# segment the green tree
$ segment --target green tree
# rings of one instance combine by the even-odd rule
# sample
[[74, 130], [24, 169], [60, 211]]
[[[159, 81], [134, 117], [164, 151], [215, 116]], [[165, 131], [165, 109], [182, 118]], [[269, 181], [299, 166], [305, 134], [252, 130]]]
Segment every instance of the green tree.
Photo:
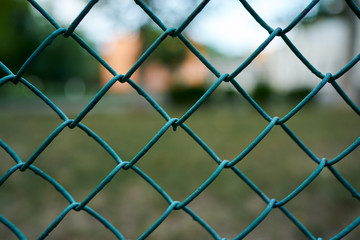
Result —
[[[100, 8], [109, 17], [109, 21], [113, 21], [114, 25], [120, 22], [123, 27], [129, 26], [128, 27], [139, 33], [143, 43], [143, 52], [164, 32], [159, 27], [155, 25], [151, 19], [143, 14], [139, 16], [136, 22], [130, 21], [131, 15], [140, 7], [133, 3], [129, 4], [123, 3], [119, 3], [115, 0], [110, 0], [105, 2]], [[157, 0], [144, 0], [141, 2], [145, 3], [148, 8], [161, 18], [168, 27], [177, 27], [183, 21], [186, 16], [186, 12], [189, 14], [192, 9], [196, 6], [196, 1], [193, 2], [186, 0], [177, 5], [171, 4], [171, 1]], [[165, 39], [159, 48], [155, 50], [151, 57], [152, 59], [160, 62], [171, 70], [174, 70], [178, 64], [184, 60], [186, 55], [186, 47], [178, 40], [173, 40]], [[165, 14], [167, 17], [162, 18]], [[179, 5], [183, 6], [179, 9]]]
[[[39, 14], [35, 14], [35, 11], [28, 2], [16, 0], [0, 0], [0, 61], [8, 67], [12, 72], [16, 73], [32, 53], [46, 38], [50, 34], [56, 29], [44, 18]], [[57, 92], [62, 92], [66, 81], [73, 78], [78, 78], [85, 82], [88, 89], [98, 83], [98, 63], [70, 37], [65, 39], [63, 36], [58, 36], [51, 45], [44, 50], [27, 70], [24, 77], [31, 76], [35, 76], [40, 79], [46, 90], [53, 90]], [[6, 74], [0, 71], [0, 78]]]
[[[130, 29], [134, 32], [137, 32], [141, 39], [142, 43], [141, 53], [143, 53], [160, 37], [163, 32], [163, 30], [158, 26], [154, 22], [138, 5], [133, 2], [129, 3], [123, 2], [119, 2], [115, 0], [110, 0], [102, 3], [99, 8], [105, 15], [109, 17], [109, 21], [114, 23], [115, 28], [121, 23], [121, 27]], [[144, 71], [147, 67], [149, 62], [153, 61], [161, 63], [165, 67], [171, 72], [169, 81], [175, 89], [182, 82], [176, 72], [184, 61], [188, 53], [187, 47], [178, 39], [176, 38], [167, 37], [143, 64], [139, 70], [141, 75], [140, 80], [140, 85], [142, 85], [144, 78]], [[186, 0], [176, 3], [174, 1], [154, 0], [141, 0], [168, 28], [177, 28], [194, 9], [199, 4], [199, 0], [192, 1]], [[137, 20], [133, 19], [135, 15]]]
[[11, 0], [2, 0], [0, 3], [0, 54], [1, 60], [5, 65], [12, 70], [18, 69], [26, 59], [30, 55], [37, 43], [39, 38], [35, 31], [31, 28], [34, 24], [34, 19], [31, 15], [29, 5], [24, 3], [23, 1]]

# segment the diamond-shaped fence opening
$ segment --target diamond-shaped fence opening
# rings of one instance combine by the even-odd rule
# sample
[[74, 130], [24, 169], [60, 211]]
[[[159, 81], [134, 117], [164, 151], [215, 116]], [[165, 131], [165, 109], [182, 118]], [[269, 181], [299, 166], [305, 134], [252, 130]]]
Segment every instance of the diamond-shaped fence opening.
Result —
[[[52, 27], [52, 31], [43, 38], [29, 56], [17, 58], [17, 63], [0, 62], [0, 90], [26, 89], [27, 94], [38, 99], [46, 109], [35, 113], [52, 112], [59, 118], [47, 118], [41, 122], [26, 113], [38, 105], [16, 104], [15, 98], [3, 98], [10, 103], [0, 104], [0, 145], [1, 149], [0, 194], [0, 237], [7, 239], [100, 238], [135, 239], [229, 239], [276, 239], [283, 238], [306, 239], [325, 239], [359, 238], [360, 213], [358, 183], [360, 132], [359, 119], [360, 109], [348, 84], [346, 74], [356, 74], [360, 55], [352, 52], [351, 59], [336, 72], [323, 72], [317, 65], [323, 59], [328, 63], [327, 55], [322, 52], [315, 62], [302, 53], [302, 47], [288, 35], [302, 23], [307, 24], [325, 1], [313, 0], [288, 21], [286, 26], [274, 26], [259, 14], [250, 1], [242, 0], [233, 5], [250, 15], [251, 23], [268, 33], [248, 57], [219, 63], [209, 59], [206, 52], [184, 34], [193, 22], [205, 21], [204, 15], [210, 0], [198, 1], [184, 11], [187, 15], [178, 23], [165, 20], [174, 10], [167, 12], [170, 2], [162, 6], [159, 2], [137, 0], [126, 4], [135, 6], [156, 29], [132, 66], [121, 71], [107, 61], [87, 42], [76, 33], [79, 25], [87, 20], [86, 16], [99, 7], [112, 7], [98, 0], [85, 1], [84, 7], [69, 25], [65, 28], [35, 0], [17, 1], [17, 5], [31, 5], [40, 21]], [[54, 59], [46, 65], [38, 64], [44, 54], [51, 55], [52, 43], [61, 38], [61, 42], [69, 41], [82, 51], [82, 55], [98, 63], [107, 75], [106, 82], [80, 111], [67, 112], [50, 94], [46, 95], [46, 87], [30, 74], [32, 68], [55, 71], [53, 65], [64, 64]], [[263, 52], [275, 39], [282, 44], [311, 76], [314, 81], [309, 91], [296, 95], [290, 110], [282, 107], [267, 109], [267, 98], [282, 94], [272, 92], [264, 85], [255, 95], [246, 84], [248, 72], [261, 71], [259, 78], [266, 82], [266, 73], [276, 69], [261, 69], [252, 65], [265, 59]], [[192, 106], [184, 105], [175, 112], [169, 108], [153, 90], [138, 77], [148, 78], [143, 69], [162, 58], [170, 67], [166, 70], [157, 68], [173, 82], [178, 80], [180, 61], [189, 56], [194, 59], [211, 81], [202, 92], [177, 92], [177, 101], [183, 101]], [[131, 89], [132, 98], [124, 102], [141, 111], [130, 117], [131, 111], [121, 108], [107, 116], [92, 113], [122, 99], [114, 96], [106, 100], [114, 86]], [[332, 115], [333, 119], [321, 113], [329, 106], [311, 107], [315, 97], [328, 93], [328, 87], [345, 105], [347, 112], [340, 116]], [[292, 80], [297, 78], [297, 68], [288, 63], [286, 59], [275, 59], [285, 69], [279, 73]], [[355, 0], [345, 0], [343, 6], [359, 25], [360, 9]], [[72, 101], [76, 101], [76, 94], [87, 85], [75, 79], [65, 87]], [[226, 88], [227, 107], [219, 103], [219, 95]], [[323, 136], [311, 137], [315, 131], [324, 131]], [[18, 107], [29, 110], [22, 114], [15, 111]], [[260, 118], [262, 126], [253, 129], [251, 124], [257, 124]], [[5, 31], [0, 42], [8, 42]], [[85, 74], [73, 68], [75, 76]], [[343, 218], [329, 221], [343, 212]], [[233, 33], [229, 28], [226, 34], [231, 39]], [[187, 76], [190, 84], [198, 79]], [[302, 115], [303, 108], [309, 108], [308, 114]], [[68, 56], [70, 49], [64, 48], [63, 54]], [[146, 105], [140, 104], [134, 99], [141, 99]], [[328, 137], [337, 132], [339, 137]], [[337, 54], [328, 49], [328, 55]], [[56, 75], [70, 74], [59, 71]], [[343, 141], [336, 142], [340, 137], [347, 139]], [[13, 121], [7, 114], [16, 116]], [[239, 108], [252, 109], [241, 112]], [[36, 185], [43, 182], [47, 187]], [[32, 29], [29, 22], [26, 30]]]

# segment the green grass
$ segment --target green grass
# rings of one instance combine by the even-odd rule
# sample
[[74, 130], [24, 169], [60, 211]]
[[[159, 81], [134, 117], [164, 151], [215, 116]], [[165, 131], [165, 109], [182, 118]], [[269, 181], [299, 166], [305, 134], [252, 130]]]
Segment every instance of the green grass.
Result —
[[[66, 188], [76, 201], [81, 202], [107, 175], [116, 165], [115, 161], [96, 143], [77, 127], [73, 130], [66, 128], [35, 161], [34, 165], [40, 168]], [[175, 200], [182, 201], [200, 186], [216, 169], [217, 165], [193, 139], [179, 127], [175, 132], [170, 128], [163, 136], [136, 165], [163, 188]], [[237, 167], [253, 181], [267, 196], [281, 200], [297, 187], [318, 167], [291, 139], [279, 126], [275, 126], [268, 136], [246, 157], [238, 163]], [[106, 218], [128, 239], [136, 239], [159, 218], [168, 206], [167, 202], [139, 176], [132, 171], [121, 170], [110, 183], [90, 202], [89, 206]], [[224, 170], [208, 188], [188, 206], [201, 217], [223, 237], [234, 238], [252, 222], [265, 208], [266, 204], [230, 170]], [[18, 171], [0, 187], [0, 213], [14, 223], [32, 240], [42, 233], [68, 204], [52, 187], [30, 171]], [[285, 206], [317, 237], [329, 238], [339, 232], [360, 215], [359, 203], [342, 186], [328, 170], [324, 169], [316, 181]], [[185, 122], [221, 159], [232, 160], [254, 140], [268, 123], [254, 110], [236, 110], [231, 107], [219, 107], [204, 106]], [[360, 135], [359, 117], [348, 109], [321, 109], [314, 106], [305, 108], [286, 124], [319, 158], [332, 159], [354, 142]], [[150, 111], [120, 110], [109, 114], [90, 113], [82, 122], [96, 133], [113, 148], [123, 161], [129, 161], [146, 145], [165, 123], [159, 114]], [[62, 121], [53, 114], [14, 113], [9, 110], [0, 115], [0, 137], [25, 161]], [[84, 213], [71, 212], [50, 235], [52, 239], [113, 239], [111, 234], [100, 224]], [[174, 211], [149, 239], [210, 239], [209, 235], [187, 215], [180, 211]], [[278, 209], [274, 209], [266, 219], [249, 235], [247, 239], [306, 239], [303, 235]], [[360, 187], [359, 167], [360, 151], [357, 149], [336, 165], [336, 169], [359, 191]], [[15, 162], [0, 149], [0, 175], [4, 174]], [[13, 239], [11, 233], [0, 225], [1, 239]], [[169, 109], [170, 116], [180, 118], [185, 109]], [[285, 116], [286, 109], [270, 109], [271, 116]], [[357, 228], [347, 239], [360, 239], [360, 232]]]

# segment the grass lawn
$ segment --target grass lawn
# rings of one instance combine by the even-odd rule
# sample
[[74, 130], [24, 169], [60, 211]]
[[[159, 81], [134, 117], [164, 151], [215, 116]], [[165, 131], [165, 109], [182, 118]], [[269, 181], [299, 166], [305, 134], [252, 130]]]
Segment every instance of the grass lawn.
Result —
[[[82, 130], [65, 128], [35, 161], [34, 165], [41, 169], [63, 186], [77, 202], [81, 202], [107, 175], [117, 165], [113, 158]], [[135, 164], [175, 200], [183, 201], [201, 185], [219, 166], [181, 127], [174, 131], [170, 127], [163, 137]], [[275, 126], [271, 131], [236, 167], [249, 178], [270, 198], [283, 199], [313, 173], [318, 166], [279, 126]], [[168, 207], [168, 203], [143, 179], [132, 170], [120, 170], [114, 178], [88, 205], [108, 220], [128, 239], [136, 239], [154, 223]], [[234, 238], [250, 224], [267, 206], [231, 169], [224, 169], [213, 183], [193, 201], [188, 206], [214, 229], [221, 237]], [[317, 237], [329, 238], [335, 235], [357, 218], [360, 214], [359, 202], [339, 183], [326, 167], [307, 188], [284, 206]], [[30, 239], [36, 239], [69, 203], [51, 186], [31, 171], [16, 172], [0, 187], [0, 213], [16, 225]], [[234, 110], [233, 106], [227, 107], [203, 106], [185, 122], [222, 160], [234, 160], [264, 129], [268, 124], [255, 110]], [[348, 109], [310, 107], [302, 110], [286, 124], [317, 157], [331, 160], [347, 148], [360, 136], [359, 117]], [[95, 110], [85, 117], [82, 122], [110, 145], [123, 161], [130, 161], [167, 122], [156, 112], [145, 110], [119, 110], [118, 112], [100, 113]], [[0, 114], [0, 138], [12, 148], [24, 162], [62, 122], [55, 114], [35, 114], [28, 110], [23, 113], [15, 113], [7, 110]], [[49, 239], [114, 239], [108, 230], [83, 211], [79, 212], [71, 211], [51, 234]], [[149, 239], [211, 239], [208, 233], [182, 211], [174, 211], [153, 233]], [[278, 209], [274, 209], [258, 227], [248, 235], [248, 239], [306, 239], [299, 229]], [[334, 166], [359, 192], [360, 186], [360, 149], [358, 148]], [[0, 177], [14, 165], [14, 161], [0, 148]], [[0, 225], [0, 239], [15, 239], [8, 229]], [[180, 118], [186, 110], [168, 108], [170, 117]], [[271, 116], [284, 116], [287, 109], [268, 109]], [[349, 234], [347, 239], [360, 239], [359, 227]]]

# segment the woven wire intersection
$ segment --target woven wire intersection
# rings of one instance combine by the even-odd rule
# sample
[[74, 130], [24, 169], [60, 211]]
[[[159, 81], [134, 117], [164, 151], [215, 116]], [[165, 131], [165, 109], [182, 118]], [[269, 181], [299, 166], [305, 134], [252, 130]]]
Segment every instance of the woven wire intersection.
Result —
[[[132, 171], [139, 176], [146, 182], [168, 203], [168, 207], [161, 215], [138, 239], [146, 239], [162, 224], [173, 211], [182, 211], [196, 222], [214, 239], [224, 239], [204, 220], [188, 206], [196, 198], [225, 171], [231, 171], [257, 195], [266, 205], [260, 215], [233, 239], [243, 239], [257, 227], [269, 214], [275, 208], [279, 209], [303, 234], [308, 239], [319, 239], [310, 231], [287, 209], [286, 205], [308, 186], [327, 168], [353, 197], [360, 201], [360, 194], [336, 169], [336, 164], [340, 162], [360, 145], [360, 136], [346, 149], [336, 157], [332, 159], [319, 158], [287, 125], [287, 121], [291, 119], [319, 93], [325, 85], [331, 85], [356, 115], [360, 115], [360, 109], [350, 98], [337, 82], [346, 72], [355, 67], [360, 59], [360, 53], [336, 73], [322, 73], [310, 63], [287, 36], [321, 0], [313, 0], [284, 28], [270, 26], [252, 7], [246, 0], [240, 0], [239, 7], [243, 7], [261, 27], [267, 31], [269, 35], [248, 58], [243, 61], [233, 72], [223, 73], [214, 67], [206, 57], [191, 42], [183, 33], [189, 25], [207, 5], [211, 0], [201, 1], [181, 24], [176, 28], [168, 27], [154, 12], [144, 0], [134, 0], [134, 4], [144, 11], [152, 22], [163, 31], [154, 42], [147, 48], [128, 72], [118, 73], [94, 50], [82, 39], [75, 33], [78, 26], [82, 21], [86, 21], [86, 15], [94, 9], [99, 0], [90, 0], [79, 14], [67, 28], [62, 28], [50, 14], [35, 0], [27, 0], [54, 28], [54, 31], [41, 43], [16, 73], [0, 62], [0, 69], [7, 74], [0, 79], [0, 86], [7, 84], [21, 84], [30, 90], [54, 112], [62, 121], [28, 159], [24, 160], [4, 141], [0, 139], [0, 146], [14, 160], [14, 164], [0, 179], [0, 187], [16, 172], [31, 171], [53, 186], [68, 203], [67, 207], [55, 218], [38, 239], [46, 239], [51, 233], [71, 211], [83, 211], [102, 224], [118, 239], [127, 239], [120, 231], [109, 221], [89, 206], [93, 198], [107, 186], [114, 177], [124, 171]], [[74, 41], [87, 51], [89, 57], [93, 58], [109, 71], [113, 76], [107, 83], [75, 118], [71, 119], [47, 96], [23, 77], [27, 70], [54, 40], [63, 37], [70, 41]], [[203, 95], [179, 118], [174, 118], [145, 90], [141, 86], [131, 79], [133, 75], [167, 38], [177, 38], [191, 53], [196, 56], [216, 79]], [[275, 38], [280, 38], [294, 54], [319, 81], [318, 85], [301, 101], [283, 117], [271, 116], [258, 104], [236, 79], [252, 62]], [[165, 123], [144, 147], [129, 161], [122, 160], [117, 152], [111, 147], [111, 143], [105, 141], [86, 125], [82, 121], [103, 98], [114, 84], [128, 84], [142, 97], [150, 104], [149, 108], [153, 109], [164, 119]], [[229, 85], [268, 123], [262, 131], [238, 156], [231, 160], [223, 160], [186, 123], [192, 116], [220, 86], [225, 84]], [[69, 191], [48, 174], [34, 165], [38, 157], [54, 140], [65, 129], [77, 129], [84, 132], [102, 148], [114, 161], [115, 166], [87, 197], [80, 201], [76, 201]], [[185, 131], [209, 156], [217, 165], [216, 170], [194, 191], [182, 201], [175, 200], [155, 181], [136, 165], [167, 131], [176, 130], [178, 127]], [[275, 199], [268, 196], [241, 171], [238, 163], [252, 151], [275, 128], [280, 128], [317, 166], [313, 171], [302, 183], [283, 199]], [[25, 235], [20, 228], [0, 214], [0, 222], [14, 234], [19, 239], [26, 239]], [[355, 229], [360, 223], [360, 216], [332, 238], [340, 239]], [[353, 0], [346, 0], [347, 5], [359, 19], [360, 9]]]

